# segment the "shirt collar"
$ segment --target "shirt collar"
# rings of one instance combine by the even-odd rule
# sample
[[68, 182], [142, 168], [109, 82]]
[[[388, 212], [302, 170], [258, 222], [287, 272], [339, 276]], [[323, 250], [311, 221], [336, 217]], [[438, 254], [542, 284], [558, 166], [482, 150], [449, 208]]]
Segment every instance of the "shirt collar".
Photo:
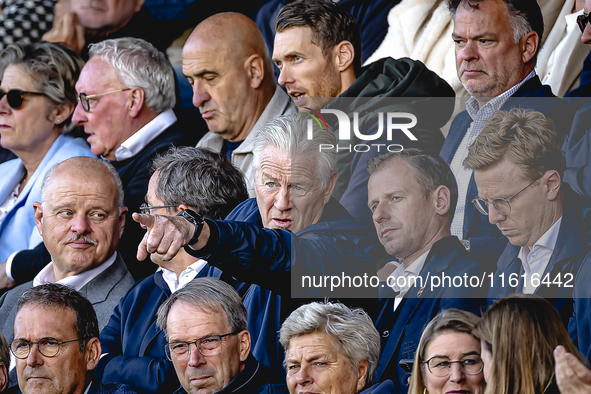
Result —
[[[410, 286], [399, 287], [397, 282], [397, 278], [400, 277], [420, 276], [422, 270], [424, 265], [430, 249], [413, 261], [409, 266], [405, 268], [403, 263], [395, 262], [394, 263], [398, 267], [389, 275], [395, 279], [390, 282], [393, 284], [393, 290], [395, 291], [406, 292]], [[408, 280], [403, 282], [409, 282]]]
[[33, 280], [33, 287], [43, 284], [50, 283], [58, 283], [70, 286], [79, 291], [89, 282], [95, 278], [113, 264], [117, 256], [117, 252], [116, 252], [102, 264], [92, 269], [73, 275], [63, 278], [56, 282], [53, 266], [53, 261], [46, 265], [37, 275]]
[[472, 119], [476, 119], [477, 115], [481, 112], [490, 112], [490, 115], [501, 108], [508, 99], [526, 82], [530, 79], [536, 76], [535, 70], [532, 70], [524, 79], [517, 84], [506, 91], [488, 101], [481, 109], [475, 97], [471, 97], [466, 103], [466, 109], [468, 113]]
[[126, 140], [115, 150], [115, 156], [117, 161], [125, 160], [133, 157], [143, 150], [149, 143], [157, 137], [165, 130], [177, 121], [177, 119], [172, 109], [168, 109], [158, 115]]
[[531, 249], [523, 247], [522, 246], [520, 250], [520, 254], [523, 262], [523, 256], [528, 254], [537, 247], [542, 247], [554, 251], [556, 244], [561, 222], [562, 218], [561, 216], [534, 244]]
[[156, 271], [161, 271], [164, 280], [167, 284], [172, 294], [177, 291], [186, 286], [186, 284], [195, 278], [204, 267], [207, 263], [207, 260], [199, 259], [194, 263], [190, 265], [184, 270], [181, 273], [178, 277], [174, 271], [161, 267]]

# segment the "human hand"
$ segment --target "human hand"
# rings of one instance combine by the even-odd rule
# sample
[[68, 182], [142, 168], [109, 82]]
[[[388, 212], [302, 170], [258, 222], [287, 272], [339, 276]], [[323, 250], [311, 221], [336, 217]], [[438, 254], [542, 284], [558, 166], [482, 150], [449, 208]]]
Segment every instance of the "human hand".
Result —
[[62, 43], [68, 46], [78, 53], [81, 52], [85, 45], [85, 29], [80, 25], [76, 14], [70, 10], [70, 2], [61, 0], [56, 3], [54, 10], [54, 20], [52, 28], [42, 36], [42, 40], [54, 43]]
[[[183, 247], [187, 245], [195, 233], [195, 226], [184, 218], [179, 216], [170, 216], [143, 214], [133, 213], [132, 218], [147, 230], [138, 248], [137, 256], [138, 260], [143, 261], [151, 253], [156, 252], [161, 255], [162, 260], [167, 261], [171, 260], [178, 252]], [[198, 241], [195, 245], [190, 245], [195, 249], [199, 249], [206, 245], [209, 235], [209, 226], [205, 223]]]
[[562, 394], [586, 394], [591, 393], [591, 370], [582, 363], [573, 355], [567, 352], [563, 346], [557, 346], [554, 351], [555, 365], [555, 371], [558, 388]]

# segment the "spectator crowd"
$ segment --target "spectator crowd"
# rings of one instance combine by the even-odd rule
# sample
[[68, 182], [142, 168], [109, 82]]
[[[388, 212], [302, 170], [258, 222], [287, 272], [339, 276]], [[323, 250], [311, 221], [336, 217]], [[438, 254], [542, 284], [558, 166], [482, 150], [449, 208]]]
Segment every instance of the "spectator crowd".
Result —
[[95, 394], [282, 394], [440, 394], [591, 394], [591, 51], [590, 0], [261, 0], [238, 6], [191, 0], [0, 0], [0, 393]]

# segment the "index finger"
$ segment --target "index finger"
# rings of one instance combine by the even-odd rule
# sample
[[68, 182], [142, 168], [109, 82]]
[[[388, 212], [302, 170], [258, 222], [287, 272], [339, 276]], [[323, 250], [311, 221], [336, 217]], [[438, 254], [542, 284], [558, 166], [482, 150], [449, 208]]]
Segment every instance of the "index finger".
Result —
[[143, 214], [135, 213], [135, 211], [132, 215], [132, 219], [137, 222], [144, 227], [148, 229], [152, 229], [155, 223], [155, 216], [150, 214]]

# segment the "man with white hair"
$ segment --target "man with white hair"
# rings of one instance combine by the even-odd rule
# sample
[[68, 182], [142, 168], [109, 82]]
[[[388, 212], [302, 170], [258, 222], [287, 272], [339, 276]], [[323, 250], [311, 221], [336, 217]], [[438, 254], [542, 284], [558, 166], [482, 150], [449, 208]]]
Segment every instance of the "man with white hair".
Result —
[[[326, 294], [332, 296], [350, 297], [353, 290], [364, 292], [364, 288], [347, 286], [331, 289], [330, 284], [324, 293], [304, 278], [311, 275], [359, 275], [375, 273], [375, 266], [370, 263], [376, 246], [373, 229], [357, 221], [331, 196], [337, 177], [334, 169], [336, 151], [325, 146], [336, 146], [336, 138], [332, 132], [313, 122], [306, 113], [278, 117], [269, 123], [258, 133], [254, 143], [255, 193], [257, 199], [250, 199], [241, 204], [223, 221], [197, 219], [192, 222], [182, 217], [154, 215], [134, 215], [134, 219], [149, 229], [138, 249], [138, 258], [143, 259], [155, 251], [170, 260], [184, 245], [187, 252], [197, 257], [205, 258], [210, 264], [230, 273], [239, 280], [249, 283], [256, 283], [279, 294], [296, 295]], [[309, 140], [307, 136], [308, 126], [312, 129], [313, 138]]]
[[[149, 43], [140, 39], [126, 37], [121, 39], [106, 40], [91, 46], [90, 59], [83, 68], [76, 86], [79, 102], [73, 114], [73, 122], [79, 126], [83, 126], [93, 153], [110, 161], [121, 179], [125, 193], [125, 204], [128, 208], [127, 223], [122, 239], [120, 251], [132, 275], [137, 279], [153, 274], [153, 266], [138, 262], [135, 257], [135, 247], [143, 237], [143, 230], [131, 220], [131, 213], [138, 212], [147, 192], [152, 160], [157, 154], [166, 152], [171, 146], [195, 146], [198, 137], [180, 126], [172, 109], [176, 102], [174, 72], [164, 53], [160, 52]], [[41, 244], [34, 252], [24, 251], [13, 257], [11, 265], [11, 275], [19, 284], [29, 280], [50, 260], [47, 252]]]

